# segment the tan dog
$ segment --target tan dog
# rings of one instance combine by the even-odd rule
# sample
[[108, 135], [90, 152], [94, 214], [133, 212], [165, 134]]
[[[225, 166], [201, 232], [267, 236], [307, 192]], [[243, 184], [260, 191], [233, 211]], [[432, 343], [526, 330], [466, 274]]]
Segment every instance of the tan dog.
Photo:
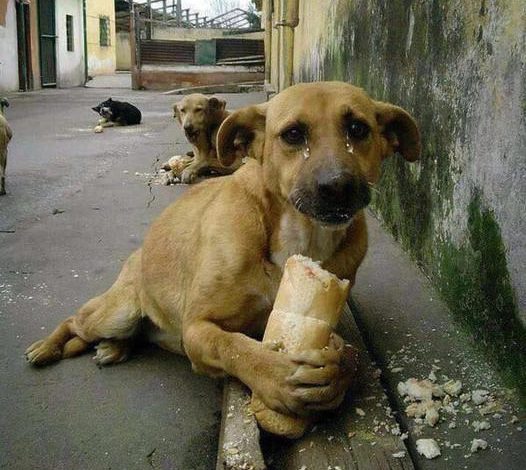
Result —
[[5, 186], [5, 174], [7, 162], [7, 148], [13, 134], [11, 129], [7, 121], [0, 112], [0, 195], [6, 195]]
[[296, 84], [266, 103], [238, 110], [225, 120], [218, 133], [218, 152], [221, 162], [228, 166], [235, 158], [235, 147], [241, 143], [245, 153], [255, 156], [231, 176], [206, 181], [195, 186], [165, 210], [152, 226], [141, 248], [130, 256], [115, 283], [107, 292], [91, 300], [46, 338], [30, 346], [26, 352], [30, 364], [39, 365], [76, 355], [98, 342], [95, 360], [100, 364], [119, 362], [127, 357], [132, 337], [137, 334], [142, 319], [156, 326], [150, 330], [150, 338], [165, 348], [188, 355], [195, 371], [214, 376], [232, 375], [239, 378], [271, 408], [278, 411], [300, 413], [335, 408], [341, 401], [352, 378], [349, 367], [349, 356], [340, 337], [334, 334], [330, 348], [292, 355], [270, 350], [256, 339], [262, 334], [276, 294], [284, 262], [289, 255], [301, 253], [321, 262], [323, 267], [352, 283], [367, 248], [367, 234], [363, 209], [370, 200], [369, 185], [377, 181], [381, 161], [397, 151], [412, 162], [419, 157], [420, 141], [417, 126], [409, 114], [399, 107], [371, 100], [361, 89], [339, 82]]
[[225, 108], [226, 102], [215, 97], [209, 97], [197, 93], [186, 96], [178, 103], [173, 106], [174, 116], [182, 127], [186, 137], [192, 146], [193, 150], [193, 162], [182, 171], [181, 181], [186, 184], [194, 182], [197, 177], [212, 170], [220, 174], [230, 174], [241, 165], [241, 160], [236, 161], [228, 170], [218, 162], [215, 144], [219, 127], [224, 120], [228, 117], [229, 113]]

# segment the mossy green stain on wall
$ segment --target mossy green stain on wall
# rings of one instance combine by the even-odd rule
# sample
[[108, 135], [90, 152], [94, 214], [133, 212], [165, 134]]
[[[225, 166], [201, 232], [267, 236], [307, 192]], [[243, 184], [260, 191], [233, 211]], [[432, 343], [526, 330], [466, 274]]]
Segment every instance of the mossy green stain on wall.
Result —
[[459, 320], [476, 335], [478, 343], [500, 364], [508, 381], [516, 384], [526, 400], [526, 333], [518, 319], [516, 303], [507, 268], [505, 247], [502, 240], [499, 226], [492, 211], [483, 206], [480, 191], [476, 190], [469, 206], [468, 226], [469, 238], [459, 248], [445, 241], [437, 246], [438, 263], [432, 266], [433, 277], [437, 282], [439, 290]]

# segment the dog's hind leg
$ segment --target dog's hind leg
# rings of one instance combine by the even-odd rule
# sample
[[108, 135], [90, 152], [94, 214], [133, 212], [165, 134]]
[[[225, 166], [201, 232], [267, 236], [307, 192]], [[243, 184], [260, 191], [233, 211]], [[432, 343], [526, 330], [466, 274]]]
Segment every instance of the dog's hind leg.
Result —
[[26, 358], [32, 365], [44, 365], [65, 358], [73, 357], [85, 351], [93, 344], [106, 340], [98, 350], [95, 359], [98, 364], [103, 365], [125, 360], [128, 356], [132, 338], [138, 330], [141, 318], [141, 311], [139, 297], [136, 291], [136, 278], [140, 271], [140, 249], [128, 258], [118, 278], [111, 288], [103, 294], [88, 301], [77, 313], [60, 324], [48, 337], [33, 344], [26, 351]]

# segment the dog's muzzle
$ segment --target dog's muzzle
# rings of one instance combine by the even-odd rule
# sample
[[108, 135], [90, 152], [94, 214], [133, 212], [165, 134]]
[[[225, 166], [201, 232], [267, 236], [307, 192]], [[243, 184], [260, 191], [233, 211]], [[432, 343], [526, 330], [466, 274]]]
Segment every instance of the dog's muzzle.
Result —
[[109, 119], [111, 118], [113, 114], [110, 107], [101, 107], [99, 111], [99, 114], [103, 117], [107, 119]]
[[349, 223], [354, 215], [369, 204], [371, 196], [368, 184], [363, 179], [344, 172], [322, 172], [309, 184], [305, 186], [300, 186], [291, 192], [290, 201], [298, 211], [326, 225], [343, 225]]
[[185, 125], [184, 127], [184, 131], [185, 135], [190, 142], [195, 141], [197, 138], [199, 134], [199, 130], [195, 129], [192, 125]]

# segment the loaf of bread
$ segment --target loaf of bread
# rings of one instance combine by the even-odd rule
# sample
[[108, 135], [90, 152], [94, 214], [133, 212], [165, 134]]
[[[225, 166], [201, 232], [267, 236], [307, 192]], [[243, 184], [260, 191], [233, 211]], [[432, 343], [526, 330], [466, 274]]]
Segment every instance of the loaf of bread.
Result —
[[[333, 328], [337, 325], [349, 292], [350, 284], [348, 280], [340, 280], [336, 276], [321, 268], [319, 264], [304, 256], [294, 255], [287, 260], [276, 298], [264, 333], [263, 342], [285, 353], [293, 353], [311, 349], [322, 349], [328, 345]], [[266, 407], [259, 397], [253, 395], [251, 407], [260, 426], [268, 432], [290, 438], [297, 438], [303, 435], [310, 423], [309, 418], [281, 414]]]

